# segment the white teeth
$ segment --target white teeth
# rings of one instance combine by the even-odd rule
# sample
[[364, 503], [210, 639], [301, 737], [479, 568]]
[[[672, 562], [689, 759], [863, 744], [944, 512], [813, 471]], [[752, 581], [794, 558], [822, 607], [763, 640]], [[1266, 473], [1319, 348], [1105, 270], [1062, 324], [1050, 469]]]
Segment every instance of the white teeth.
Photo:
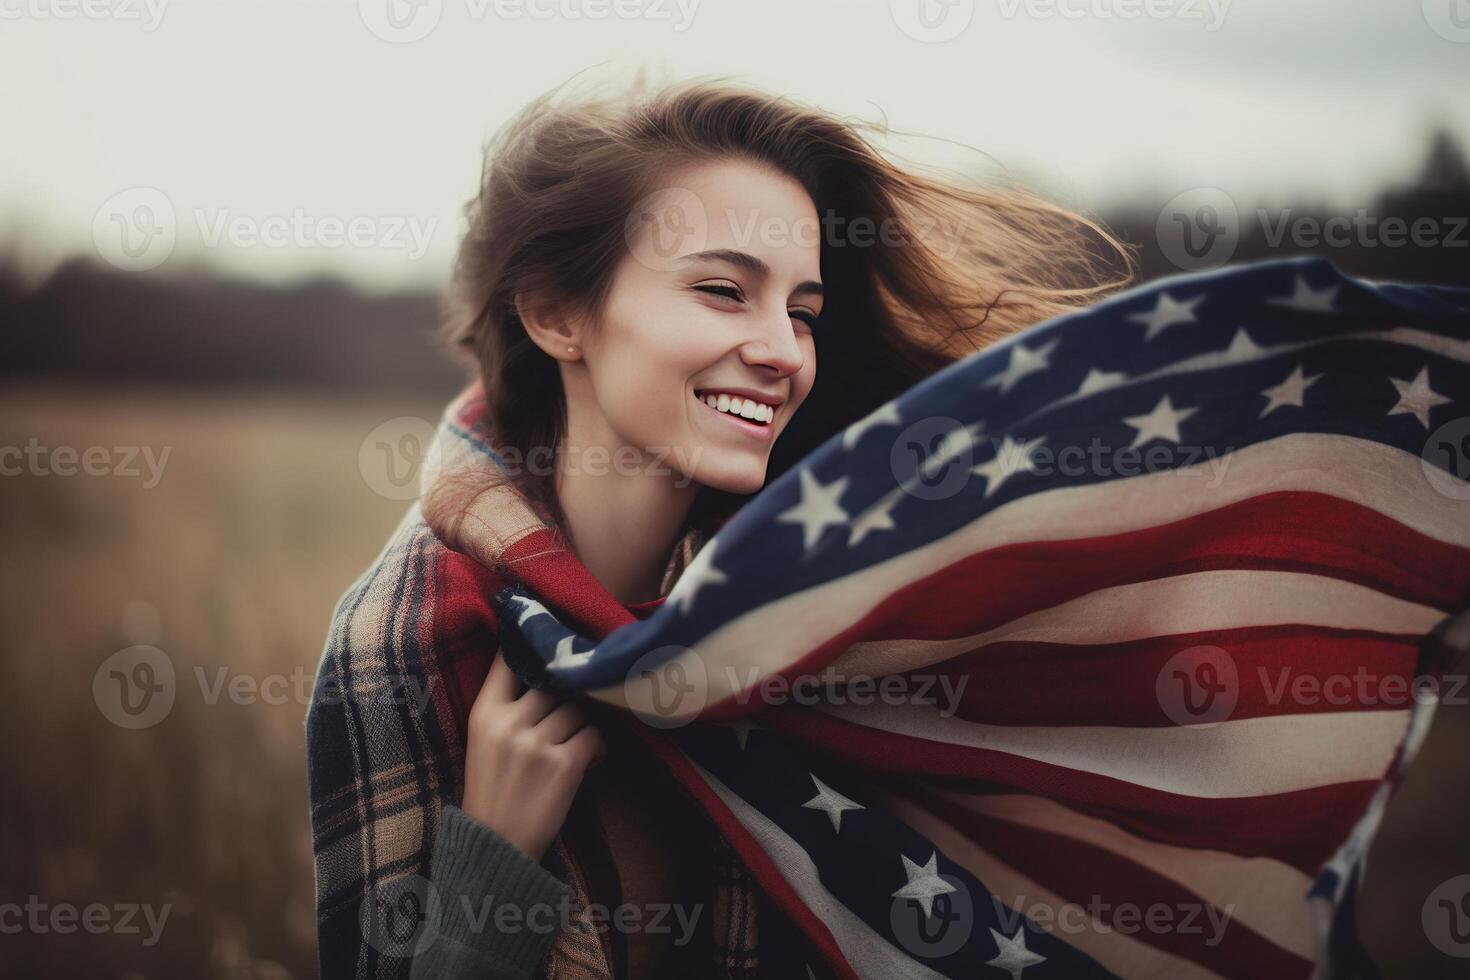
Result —
[[749, 420], [764, 423], [772, 422], [775, 410], [770, 406], [748, 399], [744, 399], [724, 393], [719, 394], [706, 394], [702, 400], [711, 407], [723, 412], [734, 414]]

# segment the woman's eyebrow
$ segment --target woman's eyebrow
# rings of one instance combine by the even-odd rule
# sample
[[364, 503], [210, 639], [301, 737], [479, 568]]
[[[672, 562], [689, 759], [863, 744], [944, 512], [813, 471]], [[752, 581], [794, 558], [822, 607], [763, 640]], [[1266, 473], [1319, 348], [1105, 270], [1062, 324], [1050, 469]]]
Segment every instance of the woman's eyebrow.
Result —
[[[691, 253], [682, 257], [681, 261], [687, 263], [699, 261], [723, 261], [744, 269], [763, 279], [768, 278], [771, 274], [771, 268], [765, 261], [752, 254], [732, 249], [716, 249]], [[824, 295], [824, 289], [821, 283], [813, 280], [805, 280], [793, 288], [793, 294], [801, 293], [814, 295], [820, 297]]]

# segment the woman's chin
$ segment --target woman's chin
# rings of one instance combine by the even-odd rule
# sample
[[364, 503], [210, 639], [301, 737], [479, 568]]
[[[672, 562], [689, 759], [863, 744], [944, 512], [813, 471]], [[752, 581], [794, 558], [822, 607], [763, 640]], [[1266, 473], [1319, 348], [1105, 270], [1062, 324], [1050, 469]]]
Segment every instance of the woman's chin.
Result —
[[766, 472], [765, 460], [761, 460], [757, 465], [704, 466], [696, 477], [697, 482], [716, 490], [743, 495], [750, 495], [759, 491], [764, 484]]

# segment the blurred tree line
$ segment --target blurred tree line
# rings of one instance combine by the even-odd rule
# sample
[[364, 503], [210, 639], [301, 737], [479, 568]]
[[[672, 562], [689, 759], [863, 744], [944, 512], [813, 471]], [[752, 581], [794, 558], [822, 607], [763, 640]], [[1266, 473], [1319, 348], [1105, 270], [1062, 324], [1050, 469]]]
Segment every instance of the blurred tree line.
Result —
[[[370, 298], [333, 279], [316, 279], [285, 288], [195, 273], [167, 276], [122, 272], [90, 259], [68, 260], [36, 287], [24, 287], [13, 263], [0, 258], [0, 378], [125, 382], [169, 386], [287, 388], [373, 394], [441, 395], [456, 388], [464, 374], [447, 354], [430, 355], [438, 318], [436, 297], [429, 291]], [[1368, 278], [1470, 286], [1470, 170], [1463, 148], [1447, 130], [1431, 133], [1418, 177], [1401, 186], [1386, 187], [1365, 206], [1348, 210], [1312, 203], [1269, 209], [1238, 201], [1232, 263], [1301, 254], [1322, 254], [1350, 274]], [[1160, 202], [1137, 202], [1110, 209], [1098, 217], [1138, 250], [1141, 281], [1181, 272], [1159, 240]], [[1405, 228], [1433, 226], [1433, 243], [1392, 234], [1394, 218]], [[1336, 233], [1323, 235], [1331, 222]]]

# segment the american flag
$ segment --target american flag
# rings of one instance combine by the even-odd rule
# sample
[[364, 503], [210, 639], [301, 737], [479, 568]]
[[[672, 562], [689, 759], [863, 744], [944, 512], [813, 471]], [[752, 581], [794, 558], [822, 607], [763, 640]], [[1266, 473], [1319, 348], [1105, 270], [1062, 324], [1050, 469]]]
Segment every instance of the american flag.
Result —
[[1318, 258], [1259, 263], [1164, 280], [1035, 327], [955, 363], [845, 429], [759, 493], [707, 543], [654, 614], [595, 640], [562, 621], [521, 582], [495, 595], [503, 644], [542, 663], [554, 684], [630, 710], [649, 744], [723, 831], [807, 944], [806, 975], [853, 977], [1283, 977], [1372, 975], [1355, 940], [1352, 908], [1365, 853], [1388, 798], [1427, 730], [1447, 665], [1466, 645], [1470, 563], [1470, 290], [1359, 281]]

